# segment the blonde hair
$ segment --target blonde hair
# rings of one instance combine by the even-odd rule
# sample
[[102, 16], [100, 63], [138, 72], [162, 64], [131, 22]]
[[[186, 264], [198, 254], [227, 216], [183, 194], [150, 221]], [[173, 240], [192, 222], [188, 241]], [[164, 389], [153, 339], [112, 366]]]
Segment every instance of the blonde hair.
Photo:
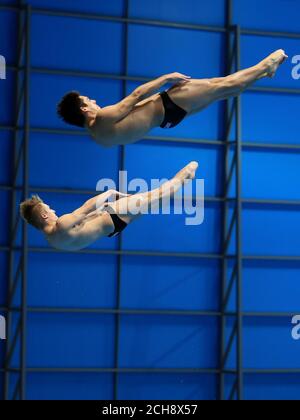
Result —
[[38, 230], [42, 229], [43, 225], [42, 220], [40, 216], [40, 211], [44, 203], [42, 199], [37, 195], [33, 195], [31, 198], [26, 200], [20, 204], [20, 213], [22, 217], [25, 221], [33, 226]]

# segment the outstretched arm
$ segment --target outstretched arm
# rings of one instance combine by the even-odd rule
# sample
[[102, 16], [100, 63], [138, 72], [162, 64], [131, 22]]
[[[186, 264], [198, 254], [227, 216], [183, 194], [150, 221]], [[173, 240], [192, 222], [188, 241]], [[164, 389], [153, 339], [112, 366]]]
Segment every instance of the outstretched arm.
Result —
[[115, 190], [109, 190], [104, 193], [94, 197], [85, 202], [82, 206], [73, 212], [65, 215], [59, 218], [58, 223], [58, 227], [63, 230], [67, 230], [71, 229], [75, 225], [80, 224], [89, 219], [94, 217], [98, 214], [98, 210], [107, 200], [112, 199], [117, 199], [122, 197], [126, 197], [128, 195], [119, 192]]
[[98, 114], [97, 118], [99, 121], [104, 120], [111, 122], [118, 122], [124, 118], [133, 110], [134, 106], [151, 95], [155, 93], [163, 86], [168, 83], [173, 83], [186, 82], [190, 80], [190, 77], [179, 73], [170, 73], [172, 74], [165, 75], [158, 78], [140, 86], [137, 88], [128, 96], [116, 105], [106, 107], [101, 109]]

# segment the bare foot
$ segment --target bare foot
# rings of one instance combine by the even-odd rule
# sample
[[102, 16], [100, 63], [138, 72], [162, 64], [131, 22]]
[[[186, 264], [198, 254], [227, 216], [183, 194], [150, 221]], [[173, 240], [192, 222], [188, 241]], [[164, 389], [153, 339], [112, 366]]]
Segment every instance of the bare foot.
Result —
[[285, 52], [284, 50], [280, 49], [271, 54], [271, 55], [264, 60], [267, 65], [268, 69], [266, 76], [273, 78], [275, 75], [280, 65], [284, 63], [288, 57]]
[[198, 162], [192, 161], [177, 174], [176, 175], [175, 177], [181, 179], [181, 181], [187, 180], [191, 180], [195, 178], [195, 175], [199, 165]]

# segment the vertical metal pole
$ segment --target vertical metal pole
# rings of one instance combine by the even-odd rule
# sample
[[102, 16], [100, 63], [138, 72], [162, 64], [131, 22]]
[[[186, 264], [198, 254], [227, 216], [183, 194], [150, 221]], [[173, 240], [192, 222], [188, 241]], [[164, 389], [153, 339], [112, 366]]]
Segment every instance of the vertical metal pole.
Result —
[[[223, 248], [222, 273], [221, 298], [221, 341], [220, 364], [221, 365], [220, 372], [220, 379], [219, 400], [225, 400], [225, 377], [224, 372], [223, 359], [225, 352], [225, 346], [226, 340], [225, 336], [226, 330], [226, 318], [224, 304], [226, 293], [226, 281], [228, 266], [227, 268], [226, 250]], [[225, 162], [224, 168], [225, 174], [224, 181], [224, 196], [226, 199], [224, 203], [223, 214], [223, 243], [225, 243], [227, 233], [228, 215], [228, 201], [227, 201], [229, 189], [226, 187], [229, 170], [229, 153], [230, 149], [229, 142], [230, 131], [228, 125], [229, 125], [230, 111], [230, 100], [226, 100], [225, 109], [225, 127], [224, 138], [227, 143], [225, 147], [225, 154], [224, 158]], [[227, 29], [226, 40], [226, 50], [225, 54], [226, 64], [226, 76], [230, 73], [231, 67], [230, 63], [231, 49], [231, 30], [232, 18], [233, 0], [226, 0], [226, 25]]]
[[[236, 236], [237, 258], [237, 320], [238, 324], [237, 333], [237, 342], [238, 340], [237, 350], [238, 390], [238, 400], [243, 400], [243, 328], [242, 305], [243, 294], [242, 293], [242, 200], [242, 181], [241, 177], [242, 153], [242, 126], [241, 103], [241, 96], [236, 97], [236, 154], [237, 158], [236, 165], [236, 193], [237, 217]], [[237, 71], [240, 71], [240, 58], [241, 52], [240, 39], [241, 35], [240, 26], [236, 26], [236, 63]]]
[[[27, 5], [26, 10], [26, 46], [25, 69], [25, 114], [24, 149], [23, 172], [23, 199], [27, 198], [29, 193], [29, 152], [30, 130], [30, 45], [31, 23], [31, 9], [30, 5]], [[27, 279], [28, 257], [28, 231], [27, 224], [23, 222], [23, 239], [22, 250], [23, 254], [22, 267], [22, 291], [21, 314], [22, 321], [21, 334], [21, 390], [20, 394], [21, 400], [26, 400], [26, 369], [27, 347]]]
[[[116, 307], [118, 310], [121, 306], [121, 293], [122, 271], [122, 267], [123, 259], [121, 254], [118, 257], [117, 279], [116, 302]], [[119, 366], [120, 338], [120, 331], [121, 317], [119, 313], [116, 316], [115, 349], [115, 361], [114, 363], [116, 370]], [[124, 25], [124, 34], [123, 57], [123, 73], [126, 77], [128, 74], [128, 23], [127, 21]], [[125, 171], [125, 165], [126, 153], [125, 146], [120, 146], [119, 171]], [[113, 399], [118, 401], [118, 388], [119, 376], [117, 371], [114, 376], [114, 395]], [[130, 0], [125, 0], [124, 12], [123, 14], [126, 19], [128, 19], [129, 15]], [[123, 79], [122, 86], [122, 95], [124, 98], [127, 94], [127, 81]], [[122, 234], [118, 238], [118, 248], [121, 252], [123, 243]], [[122, 185], [122, 180], [120, 180], [119, 190]]]
[[[15, 174], [18, 169], [18, 141], [19, 133], [17, 129], [20, 111], [22, 105], [22, 101], [19, 102], [22, 92], [20, 92], [22, 84], [22, 79], [21, 70], [18, 70], [16, 74], [15, 110], [17, 117], [15, 121], [15, 126], [13, 145], [13, 159], [12, 174], [13, 178], [12, 182], [11, 209], [10, 232], [9, 270], [7, 301], [7, 306], [8, 310], [7, 315], [7, 329], [6, 352], [4, 367], [5, 374], [4, 375], [4, 400], [9, 400], [10, 398], [9, 390], [10, 386], [10, 377], [9, 368], [10, 364], [9, 355], [14, 351], [10, 347], [14, 345], [11, 341], [11, 335], [13, 338], [12, 325], [12, 314], [10, 310], [10, 303], [13, 297], [11, 296], [14, 279], [15, 254], [14, 247], [15, 240], [14, 229], [17, 224], [16, 203], [17, 196], [16, 185], [16, 179]], [[17, 61], [18, 68], [21, 67], [22, 62], [23, 44], [23, 23], [22, 0], [19, 1], [18, 24], [18, 43], [17, 47], [18, 55], [18, 63]]]

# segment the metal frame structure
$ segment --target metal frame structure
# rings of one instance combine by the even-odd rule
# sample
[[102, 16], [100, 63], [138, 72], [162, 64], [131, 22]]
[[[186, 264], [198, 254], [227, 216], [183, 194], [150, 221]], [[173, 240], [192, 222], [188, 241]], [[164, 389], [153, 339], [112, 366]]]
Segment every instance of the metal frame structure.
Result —
[[[29, 147], [30, 133], [67, 134], [82, 136], [87, 135], [83, 131], [48, 129], [31, 126], [29, 102], [30, 86], [30, 77], [33, 73], [123, 80], [123, 94], [126, 95], [127, 81], [148, 81], [146, 77], [133, 77], [128, 74], [128, 26], [136, 24], [222, 33], [227, 35], [227, 72], [240, 67], [240, 41], [242, 34], [300, 39], [300, 34], [294, 33], [258, 31], [232, 26], [232, 0], [227, 0], [227, 21], [225, 27], [218, 27], [129, 18], [130, 0], [125, 0], [125, 8], [123, 17], [117, 17], [32, 8], [20, 0], [18, 6], [0, 5], [0, 11], [11, 11], [19, 14], [18, 60], [17, 64], [8, 66], [8, 70], [16, 73], [16, 116], [14, 126], [0, 126], [1, 130], [13, 131], [13, 145], [14, 149], [13, 176], [11, 185], [0, 185], [0, 191], [7, 191], [11, 193], [11, 210], [10, 239], [9, 244], [0, 246], [0, 251], [9, 253], [9, 272], [7, 305], [0, 308], [7, 316], [7, 344], [4, 366], [0, 371], [5, 376], [4, 399], [26, 399], [26, 374], [36, 372], [93, 373], [114, 373], [114, 399], [118, 399], [118, 375], [122, 373], [179, 373], [212, 374], [219, 375], [220, 383], [218, 398], [243, 400], [243, 376], [248, 373], [261, 374], [300, 373], [300, 369], [273, 369], [266, 370], [244, 369], [243, 362], [242, 324], [245, 317], [290, 317], [295, 314], [286, 312], [244, 313], [242, 303], [242, 263], [249, 260], [292, 261], [300, 263], [300, 256], [268, 256], [242, 255], [242, 209], [244, 204], [296, 206], [300, 206], [300, 201], [243, 199], [241, 195], [241, 157], [243, 148], [256, 148], [300, 151], [300, 145], [242, 142], [241, 109], [241, 98], [227, 101], [225, 114], [226, 120], [224, 139], [217, 141], [202, 139], [192, 139], [148, 136], [144, 140], [153, 141], [196, 144], [200, 147], [207, 145], [224, 148], [224, 162], [225, 178], [224, 193], [222, 197], [206, 197], [206, 203], [219, 203], [223, 205], [223, 248], [219, 254], [131, 251], [124, 251], [120, 237], [117, 251], [105, 250], [84, 250], [78, 254], [116, 255], [118, 259], [116, 309], [89, 308], [28, 307], [26, 298], [28, 253], [59, 253], [63, 251], [28, 246], [27, 226], [21, 223], [16, 209], [19, 196], [25, 198], [31, 191], [54, 193], [92, 195], [95, 191], [54, 188], [32, 188], [29, 184]], [[215, 369], [185, 369], [119, 368], [119, 348], [120, 316], [125, 315], [136, 315], [209, 316], [220, 319], [221, 333], [220, 366]], [[220, 311], [160, 310], [121, 309], [120, 295], [122, 275], [122, 257], [128, 255], [132, 256], [188, 258], [193, 259], [210, 259], [222, 262], [222, 300], [220, 304]], [[104, 74], [30, 67], [30, 20], [33, 13], [41, 15], [59, 16], [122, 23], [124, 27], [124, 58], [123, 75]], [[116, 316], [115, 363], [114, 368], [31, 368], [26, 365], [26, 329], [28, 313], [81, 313], [112, 314]], [[251, 91], [284, 93], [300, 95], [300, 89], [269, 88], [255, 87]], [[236, 355], [236, 363], [234, 368], [227, 368], [228, 356], [234, 348]], [[227, 309], [230, 296], [236, 288], [235, 312]], [[125, 147], [121, 147], [119, 163], [120, 169], [125, 169]], [[12, 367], [12, 358], [18, 346], [20, 358], [18, 367]], [[225, 384], [227, 376], [233, 377], [233, 386], [228, 394]], [[229, 195], [229, 186], [232, 180], [235, 173], [235, 196]], [[16, 246], [17, 232], [22, 228], [22, 246]], [[234, 253], [228, 253], [230, 241], [234, 242]], [[230, 142], [230, 133], [233, 127], [235, 131], [235, 140]], [[21, 284], [20, 297], [16, 292]], [[18, 378], [12, 383], [13, 374]]]
[[[221, 327], [221, 365], [220, 396], [223, 401], [225, 399], [226, 391], [225, 381], [226, 379], [226, 364], [235, 342], [236, 344], [235, 349], [236, 357], [235, 370], [233, 384], [231, 391], [229, 394], [229, 399], [234, 399], [235, 395], [238, 400], [243, 400], [243, 378], [242, 323], [243, 318], [242, 311], [242, 218], [241, 187], [241, 155], [242, 151], [241, 146], [241, 97], [239, 96], [226, 101], [225, 124], [225, 139], [226, 143], [225, 156], [224, 197], [228, 197], [230, 185], [235, 174], [235, 197], [231, 197], [233, 200], [226, 200], [224, 204], [223, 219], [223, 254], [224, 258], [222, 262], [222, 287], [221, 308], [222, 312]], [[236, 26], [232, 29], [232, 4], [228, 1], [227, 22], [229, 29], [227, 36], [227, 73], [231, 74], [240, 70], [240, 27]], [[228, 321], [227, 308], [229, 301], [234, 289], [234, 284], [236, 295], [236, 311], [235, 316]], [[235, 249], [234, 258], [228, 264], [228, 250], [232, 240]], [[235, 118], [235, 144], [232, 152], [230, 137], [234, 118]], [[229, 334], [226, 333], [228, 328]]]

